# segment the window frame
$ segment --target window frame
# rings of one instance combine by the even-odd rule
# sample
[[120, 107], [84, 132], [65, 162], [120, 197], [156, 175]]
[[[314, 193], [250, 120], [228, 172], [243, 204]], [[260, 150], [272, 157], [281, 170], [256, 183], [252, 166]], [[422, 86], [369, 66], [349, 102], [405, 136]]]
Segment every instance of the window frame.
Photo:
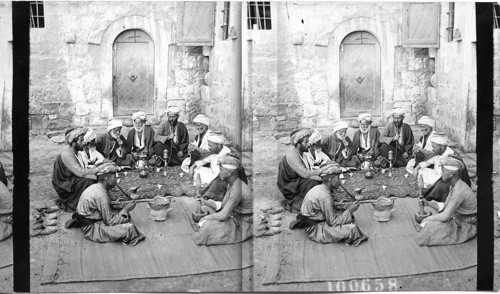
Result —
[[[246, 3], [247, 9], [247, 30], [272, 30], [274, 25], [273, 23], [272, 10], [272, 3], [269, 1], [249, 1]], [[264, 15], [261, 17], [259, 9], [261, 6], [263, 9]], [[266, 8], [268, 8], [268, 16], [266, 13]], [[252, 12], [254, 12], [254, 16], [252, 16]], [[257, 27], [254, 29], [255, 25]]]
[[227, 1], [223, 2], [223, 6], [224, 4], [222, 11], [221, 9], [222, 15], [222, 23], [221, 28], [222, 32], [221, 37], [222, 35], [222, 40], [226, 40], [229, 39], [230, 16], [231, 3], [230, 1]]
[[452, 42], [454, 39], [454, 29], [455, 9], [455, 3], [453, 2], [449, 2], [447, 15], [448, 17], [448, 24], [446, 29], [447, 31], [447, 40], [448, 42]]
[[[45, 28], [45, 10], [43, 1], [30, 1], [30, 28]], [[35, 7], [36, 11], [34, 13], [33, 9]]]

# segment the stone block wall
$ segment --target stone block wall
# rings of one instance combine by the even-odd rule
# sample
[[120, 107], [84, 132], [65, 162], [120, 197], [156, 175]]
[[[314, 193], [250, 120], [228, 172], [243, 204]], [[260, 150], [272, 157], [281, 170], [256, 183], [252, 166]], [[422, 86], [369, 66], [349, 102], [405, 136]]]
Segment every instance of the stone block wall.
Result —
[[13, 84], [12, 75], [12, 27], [11, 16], [12, 14], [10, 2], [0, 2], [0, 82], [0, 151], [8, 151], [12, 150], [12, 82]]
[[[435, 95], [430, 95], [429, 106], [431, 113], [436, 119], [436, 128], [444, 132], [464, 150], [468, 152], [475, 152], [476, 130], [476, 101], [477, 91], [476, 82], [477, 78], [476, 69], [475, 7], [474, 3], [457, 3], [455, 5], [455, 29], [459, 29], [461, 37], [449, 42], [446, 26], [441, 25], [440, 36], [440, 46], [436, 53], [435, 76]], [[449, 6], [443, 5], [441, 11], [441, 24], [446, 24], [448, 20], [447, 11]]]
[[159, 122], [167, 106], [176, 105], [182, 108], [181, 120], [188, 121], [200, 111], [201, 87], [205, 74], [208, 70], [208, 63], [200, 47], [175, 46], [175, 36], [177, 12], [175, 2], [44, 2], [45, 10], [46, 27], [31, 30], [30, 115], [31, 130], [35, 133], [42, 133], [52, 130], [62, 129], [72, 125], [89, 125], [94, 126], [106, 124], [107, 120], [113, 116], [112, 87], [112, 44], [117, 35], [126, 29], [142, 29], [149, 33], [155, 44], [155, 83], [154, 116], [150, 121], [154, 124]]
[[[382, 110], [375, 119], [375, 124], [382, 125], [386, 123], [390, 110], [395, 106], [404, 107], [407, 111], [407, 122], [413, 125], [418, 117], [429, 112], [426, 103], [426, 89], [430, 84], [430, 79], [434, 71], [434, 60], [429, 57], [428, 49], [406, 48], [401, 46], [401, 25], [403, 17], [403, 5], [399, 3], [351, 3], [301, 2], [272, 2], [271, 12], [277, 23], [275, 31], [253, 31], [253, 61], [252, 89], [254, 105], [254, 126], [257, 131], [272, 133], [284, 132], [299, 127], [331, 128], [336, 120], [340, 118], [339, 77], [339, 45], [343, 38], [351, 32], [362, 30], [370, 32], [378, 39], [381, 46], [381, 98]], [[357, 125], [355, 118], [347, 118], [353, 127]], [[257, 72], [262, 75], [256, 77]]]

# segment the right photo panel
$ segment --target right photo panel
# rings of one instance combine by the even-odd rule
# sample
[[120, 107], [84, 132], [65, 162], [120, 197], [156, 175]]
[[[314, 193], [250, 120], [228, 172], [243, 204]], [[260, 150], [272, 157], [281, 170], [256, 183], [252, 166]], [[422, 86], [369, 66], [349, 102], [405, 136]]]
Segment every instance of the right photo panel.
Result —
[[243, 95], [251, 105], [253, 121], [254, 257], [254, 291], [350, 291], [475, 290], [477, 265], [476, 87], [476, 22], [475, 3], [455, 2], [400, 3], [396, 2], [247, 2], [246, 21], [243, 25]]

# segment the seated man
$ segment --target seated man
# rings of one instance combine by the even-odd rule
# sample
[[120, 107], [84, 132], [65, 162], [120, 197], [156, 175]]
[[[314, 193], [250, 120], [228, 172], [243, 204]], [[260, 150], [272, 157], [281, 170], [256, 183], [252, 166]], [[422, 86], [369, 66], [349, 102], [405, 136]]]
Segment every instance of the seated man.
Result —
[[218, 159], [222, 156], [229, 154], [231, 151], [228, 147], [224, 146], [225, 138], [221, 133], [212, 132], [208, 138], [207, 137], [209, 148], [211, 154], [203, 159], [196, 161], [194, 165], [192, 165], [189, 171], [190, 176], [195, 180], [199, 173], [201, 184], [205, 186], [210, 185], [203, 194], [204, 197], [210, 198], [221, 201], [224, 196], [227, 185], [223, 180], [218, 177], [220, 170], [219, 171]]
[[[381, 132], [379, 149], [380, 151], [380, 155], [387, 159], [389, 151], [394, 151], [393, 167], [406, 166], [411, 157], [414, 141], [413, 131], [409, 125], [403, 122], [405, 114], [404, 108], [395, 108], [392, 113], [393, 120], [386, 125]], [[384, 166], [386, 166], [385, 162]]]
[[133, 129], [130, 130], [127, 135], [127, 145], [131, 147], [131, 152], [134, 156], [134, 160], [139, 159], [137, 155], [142, 153], [147, 155], [148, 160], [154, 153], [153, 145], [155, 133], [151, 126], [146, 125], [147, 118], [146, 113], [141, 111], [142, 112], [137, 112], [132, 115], [133, 125]]
[[294, 146], [294, 149], [289, 151], [283, 158], [280, 163], [279, 166], [277, 182], [278, 187], [285, 199], [283, 203], [282, 203], [285, 209], [293, 213], [299, 213], [303, 199], [307, 192], [313, 187], [320, 184], [321, 179], [319, 176], [323, 168], [316, 170], [312, 170], [307, 160], [303, 154], [308, 151], [308, 141], [312, 132], [309, 130], [299, 130], [291, 133], [291, 142]]
[[318, 169], [322, 166], [332, 161], [330, 159], [322, 150], [321, 143], [321, 134], [315, 129], [309, 138], [309, 151], [304, 153], [304, 156], [307, 160], [311, 169]]
[[208, 147], [208, 142], [207, 138], [211, 135], [211, 131], [209, 128], [209, 118], [203, 114], [199, 114], [193, 119], [193, 123], [196, 125], [197, 133], [194, 140], [188, 147], [188, 152], [190, 156], [188, 157], [182, 162], [181, 169], [186, 172], [189, 172], [189, 168], [193, 165], [195, 161], [205, 158], [211, 154]]
[[348, 125], [346, 121], [339, 120], [334, 124], [333, 135], [328, 136], [323, 142], [323, 151], [329, 156], [331, 160], [336, 162], [342, 167], [353, 167], [359, 170], [361, 162], [358, 156], [354, 154], [354, 147], [352, 142], [350, 138], [346, 136]]
[[433, 151], [436, 154], [428, 160], [421, 163], [415, 168], [418, 172], [419, 176], [421, 176], [424, 184], [423, 191], [424, 197], [428, 200], [435, 200], [439, 202], [445, 202], [450, 190], [450, 185], [441, 178], [441, 166], [440, 162], [441, 158], [447, 156], [452, 157], [458, 160], [462, 163], [462, 167], [459, 173], [460, 179], [470, 187], [471, 183], [467, 169], [460, 156], [460, 155], [447, 146], [448, 142], [447, 137], [434, 135], [432, 139]]
[[99, 167], [86, 169], [83, 163], [77, 155], [79, 151], [83, 150], [84, 135], [88, 132], [86, 128], [77, 128], [66, 131], [66, 140], [69, 145], [69, 147], [62, 151], [60, 155], [55, 159], [54, 165], [52, 183], [53, 186], [59, 196], [57, 203], [59, 207], [67, 212], [74, 212], [76, 208], [79, 199], [84, 190], [91, 185], [95, 183], [96, 179], [96, 173], [100, 171], [103, 165]]
[[221, 203], [217, 203], [211, 200], [205, 201], [203, 203], [218, 212], [203, 217], [198, 224], [199, 228], [194, 239], [198, 245], [211, 245], [240, 243], [252, 237], [253, 211], [253, 193], [251, 188], [239, 178], [238, 171], [241, 166], [241, 161], [235, 157], [229, 156], [221, 156], [218, 160], [220, 167], [220, 172], [219, 176], [229, 187]]
[[441, 177], [444, 182], [451, 186], [449, 194], [444, 203], [433, 201], [422, 200], [425, 206], [429, 206], [439, 212], [424, 219], [420, 225], [421, 229], [417, 237], [418, 244], [422, 246], [444, 245], [461, 244], [475, 237], [477, 233], [477, 198], [469, 186], [460, 179], [460, 171], [463, 167], [463, 162], [449, 156], [441, 158], [442, 173]]
[[372, 116], [368, 113], [363, 113], [358, 116], [359, 129], [355, 133], [353, 137], [353, 150], [355, 154], [357, 154], [362, 161], [366, 155], [371, 156], [371, 160], [375, 160], [379, 154], [379, 143], [380, 133], [376, 127], [372, 127]]
[[130, 153], [131, 147], [124, 138], [121, 134], [121, 130], [123, 125], [121, 120], [115, 119], [111, 119], [108, 123], [107, 129], [107, 133], [98, 135], [96, 139], [96, 150], [102, 154], [106, 158], [115, 163], [119, 166], [133, 166], [134, 162], [132, 155]]
[[423, 161], [427, 160], [434, 156], [431, 140], [436, 135], [434, 131], [435, 125], [435, 121], [427, 116], [422, 116], [418, 121], [419, 125], [422, 129], [423, 134], [418, 143], [414, 145], [413, 149], [413, 153], [414, 157], [408, 162], [407, 166], [407, 170], [409, 173], [413, 173], [413, 168]]
[[320, 175], [322, 179], [322, 184], [314, 187], [307, 193], [302, 204], [300, 213], [295, 220], [290, 223], [290, 228], [304, 228], [310, 240], [321, 243], [331, 243], [344, 242], [349, 245], [356, 246], [368, 238], [364, 232], [354, 223], [354, 219], [353, 212], [357, 210], [359, 206], [359, 202], [355, 202], [349, 205], [345, 210], [337, 209], [334, 204], [333, 193], [339, 187], [340, 181], [339, 176], [341, 169], [335, 164], [328, 164]]
[[174, 166], [181, 165], [182, 161], [187, 157], [188, 153], [189, 135], [187, 129], [183, 123], [178, 121], [180, 110], [178, 107], [173, 106], [168, 108], [166, 112], [168, 117], [168, 120], [161, 123], [154, 139], [155, 141], [153, 148], [156, 155], [163, 158], [163, 153], [166, 148], [169, 153], [169, 157], [167, 161], [169, 166]]
[[93, 168], [102, 164], [109, 161], [104, 158], [104, 156], [97, 151], [95, 145], [95, 141], [96, 135], [92, 128], [88, 128], [87, 132], [84, 136], [83, 146], [83, 150], [78, 152], [78, 156], [79, 160], [83, 163], [83, 168]]
[[0, 241], [4, 240], [8, 238], [12, 235], [12, 211], [13, 201], [12, 196], [6, 185], [0, 181]]
[[89, 186], [83, 193], [78, 203], [77, 211], [65, 225], [68, 228], [75, 227], [80, 228], [84, 235], [85, 239], [100, 243], [121, 241], [124, 244], [136, 245], [140, 241], [145, 239], [145, 236], [130, 222], [131, 218], [129, 213], [135, 208], [136, 203], [132, 202], [125, 204], [122, 210], [118, 213], [113, 212], [110, 207], [110, 198], [108, 194], [109, 190], [115, 187], [117, 180], [115, 174], [118, 169], [115, 165], [109, 165], [98, 174], [98, 183]]

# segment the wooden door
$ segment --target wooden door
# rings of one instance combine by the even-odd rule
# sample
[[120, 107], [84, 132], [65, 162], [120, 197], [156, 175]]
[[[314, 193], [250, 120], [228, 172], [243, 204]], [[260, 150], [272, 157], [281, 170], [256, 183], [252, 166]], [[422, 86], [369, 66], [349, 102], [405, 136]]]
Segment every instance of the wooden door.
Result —
[[377, 39], [371, 34], [367, 32], [355, 32], [348, 35], [342, 42], [340, 48], [340, 97], [341, 117], [355, 117], [364, 112], [368, 112], [374, 115], [380, 115], [381, 102], [380, 52], [380, 45]]
[[144, 111], [149, 114], [153, 114], [154, 86], [154, 45], [153, 41], [149, 35], [143, 31], [139, 30], [127, 30], [119, 35], [116, 39], [113, 46], [113, 107], [115, 116], [130, 115], [137, 111]]

